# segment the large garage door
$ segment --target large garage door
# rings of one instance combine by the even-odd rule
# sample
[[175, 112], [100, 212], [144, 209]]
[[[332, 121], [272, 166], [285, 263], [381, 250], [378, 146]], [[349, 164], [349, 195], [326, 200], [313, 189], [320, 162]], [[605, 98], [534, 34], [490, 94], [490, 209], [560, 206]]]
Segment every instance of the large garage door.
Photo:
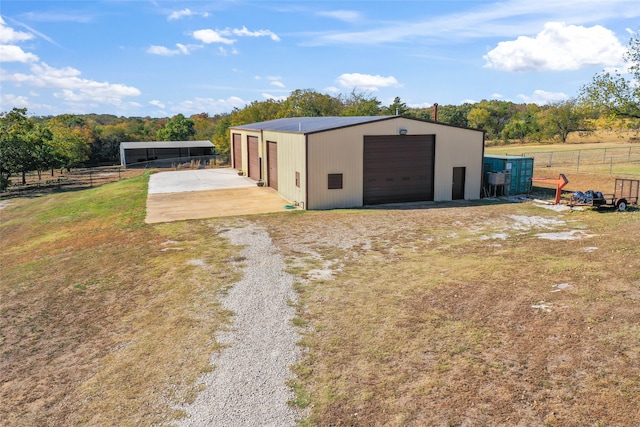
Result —
[[434, 197], [434, 173], [435, 135], [392, 135], [388, 136], [364, 136], [364, 156], [363, 203], [366, 205], [388, 203], [398, 203], [418, 201], [431, 201]]
[[242, 169], [242, 165], [241, 136], [240, 134], [233, 134], [233, 139], [232, 143], [233, 145], [233, 169]]
[[248, 176], [254, 180], [258, 180], [261, 178], [260, 173], [260, 163], [258, 151], [258, 137], [252, 136], [248, 136]]
[[268, 185], [276, 190], [278, 189], [277, 159], [277, 142], [267, 141], [268, 148], [267, 155], [267, 167], [268, 181]]

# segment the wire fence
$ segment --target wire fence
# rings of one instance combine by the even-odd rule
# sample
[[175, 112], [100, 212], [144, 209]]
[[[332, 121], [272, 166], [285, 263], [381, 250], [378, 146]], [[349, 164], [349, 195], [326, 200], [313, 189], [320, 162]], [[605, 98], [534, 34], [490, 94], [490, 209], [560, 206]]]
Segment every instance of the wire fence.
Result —
[[39, 173], [35, 171], [25, 174], [23, 182], [22, 174], [10, 176], [11, 183], [0, 195], [1, 196], [7, 196], [27, 193], [47, 191], [56, 191], [76, 189], [96, 187], [104, 184], [116, 181], [143, 173], [143, 171], [128, 171], [119, 166], [109, 166], [105, 167], [85, 168], [74, 168], [70, 170], [63, 169], [51, 171], [44, 171]]
[[159, 168], [184, 169], [205, 168], [223, 166], [228, 165], [229, 161], [229, 154], [214, 154], [216, 155], [200, 156], [165, 158], [158, 158], [132, 163], [127, 163], [126, 168], [143, 168], [154, 169]]
[[117, 166], [83, 167], [69, 169], [61, 169], [40, 172], [32, 171], [25, 174], [24, 182], [21, 173], [10, 177], [10, 183], [7, 188], [0, 192], [0, 197], [14, 196], [42, 192], [52, 192], [96, 187], [101, 185], [142, 174], [149, 169], [169, 169], [176, 170], [199, 169], [219, 167], [225, 167], [229, 161], [229, 155], [218, 155], [160, 159], [156, 159], [127, 165], [127, 167]]
[[512, 153], [506, 154], [534, 158], [534, 169], [551, 168], [564, 168], [567, 172], [584, 173], [591, 173], [615, 175], [640, 175], [640, 146], [618, 147], [580, 149], [560, 151]]

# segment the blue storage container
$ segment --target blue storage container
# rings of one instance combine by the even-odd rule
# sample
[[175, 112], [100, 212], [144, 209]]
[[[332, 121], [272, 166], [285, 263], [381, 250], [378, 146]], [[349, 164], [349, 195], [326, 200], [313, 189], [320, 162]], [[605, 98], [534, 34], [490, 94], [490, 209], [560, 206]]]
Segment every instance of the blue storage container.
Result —
[[534, 161], [533, 157], [527, 157], [500, 155], [484, 155], [484, 168], [485, 184], [488, 182], [486, 178], [488, 173], [495, 172], [501, 172], [506, 174], [505, 183], [503, 187], [503, 195], [509, 195], [526, 194], [530, 192], [531, 188], [531, 178], [533, 177]]

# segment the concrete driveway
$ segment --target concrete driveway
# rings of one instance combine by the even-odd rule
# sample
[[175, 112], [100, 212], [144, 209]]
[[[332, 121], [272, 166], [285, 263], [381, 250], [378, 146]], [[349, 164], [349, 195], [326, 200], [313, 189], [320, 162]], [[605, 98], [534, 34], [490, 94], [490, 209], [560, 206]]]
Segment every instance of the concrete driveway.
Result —
[[146, 208], [145, 223], [156, 223], [180, 220], [277, 212], [292, 210], [284, 208], [291, 203], [284, 199], [272, 188], [258, 187], [254, 181], [246, 177], [237, 175], [237, 171], [229, 168], [224, 169], [207, 169], [161, 172], [150, 175]]

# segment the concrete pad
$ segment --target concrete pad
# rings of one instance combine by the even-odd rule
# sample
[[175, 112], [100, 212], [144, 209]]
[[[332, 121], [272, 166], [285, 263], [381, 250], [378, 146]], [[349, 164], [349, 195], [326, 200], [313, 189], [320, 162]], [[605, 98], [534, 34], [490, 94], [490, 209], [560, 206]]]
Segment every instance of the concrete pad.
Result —
[[151, 174], [149, 181], [148, 194], [156, 194], [186, 192], [248, 187], [256, 186], [255, 182], [247, 177], [238, 175], [236, 169], [224, 168], [218, 169], [206, 169], [175, 171], [162, 172]]
[[290, 205], [288, 201], [284, 199], [273, 188], [258, 187], [254, 184], [250, 187], [201, 191], [191, 191], [175, 193], [148, 194], [145, 223], [157, 223], [181, 220], [268, 213], [287, 211], [290, 212], [294, 209], [285, 209], [285, 205]]

